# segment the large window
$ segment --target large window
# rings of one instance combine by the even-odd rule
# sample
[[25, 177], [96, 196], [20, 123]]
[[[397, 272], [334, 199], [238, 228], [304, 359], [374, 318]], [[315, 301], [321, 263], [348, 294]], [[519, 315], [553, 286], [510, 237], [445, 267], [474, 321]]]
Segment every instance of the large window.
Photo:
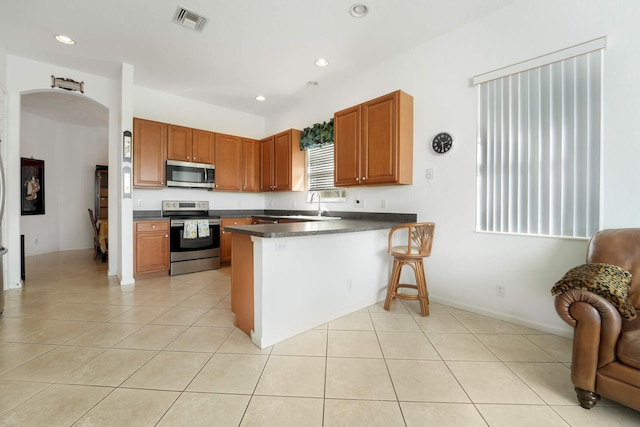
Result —
[[604, 38], [475, 78], [473, 82], [479, 85], [477, 135], [477, 230], [490, 232], [575, 237], [589, 237], [600, 227], [602, 115], [602, 77]]

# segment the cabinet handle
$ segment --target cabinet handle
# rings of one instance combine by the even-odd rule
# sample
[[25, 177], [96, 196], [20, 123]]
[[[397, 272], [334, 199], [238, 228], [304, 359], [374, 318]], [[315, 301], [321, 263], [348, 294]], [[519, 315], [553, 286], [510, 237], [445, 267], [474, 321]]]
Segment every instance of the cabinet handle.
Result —
[[359, 181], [359, 178], [357, 177], [354, 179], [357, 181]]
[[365, 181], [366, 179], [366, 177], [364, 177], [363, 176], [362, 181]]
[[167, 238], [168, 238], [168, 235], [166, 233], [164, 237]]
[[155, 229], [156, 227], [156, 225], [152, 225], [152, 228]]

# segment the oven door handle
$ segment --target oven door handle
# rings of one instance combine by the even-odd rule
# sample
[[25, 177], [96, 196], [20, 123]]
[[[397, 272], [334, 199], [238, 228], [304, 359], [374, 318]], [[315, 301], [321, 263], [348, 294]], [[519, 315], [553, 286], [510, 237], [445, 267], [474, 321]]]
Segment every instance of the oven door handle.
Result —
[[[198, 221], [199, 220], [206, 219], [209, 221], [209, 225], [218, 226], [220, 225], [220, 219], [197, 218], [192, 219]], [[171, 220], [170, 222], [170, 226], [173, 227], [183, 227], [184, 225], [184, 219], [181, 219], [177, 220]]]

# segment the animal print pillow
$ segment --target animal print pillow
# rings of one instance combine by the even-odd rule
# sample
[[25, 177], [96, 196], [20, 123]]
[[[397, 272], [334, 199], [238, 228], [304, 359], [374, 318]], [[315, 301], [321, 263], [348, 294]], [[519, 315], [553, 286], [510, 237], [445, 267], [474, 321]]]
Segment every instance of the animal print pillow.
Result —
[[629, 287], [632, 277], [631, 273], [615, 265], [599, 263], [590, 263], [578, 266], [568, 271], [561, 280], [555, 283], [551, 291], [552, 295], [559, 295], [570, 289], [585, 289], [603, 297], [611, 302], [618, 310], [623, 318], [631, 320], [636, 318], [636, 314], [635, 309], [628, 298]]

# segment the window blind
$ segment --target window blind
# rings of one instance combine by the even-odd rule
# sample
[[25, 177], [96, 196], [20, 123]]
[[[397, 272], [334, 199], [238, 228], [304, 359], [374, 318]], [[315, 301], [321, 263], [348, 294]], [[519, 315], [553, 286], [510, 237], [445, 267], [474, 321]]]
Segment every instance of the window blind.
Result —
[[307, 175], [308, 183], [307, 187], [308, 191], [314, 191], [334, 189], [334, 144], [329, 144], [321, 147], [311, 148], [307, 149]]
[[477, 163], [477, 230], [482, 231], [556, 236], [589, 237], [600, 228], [600, 183], [602, 127], [602, 88], [603, 48], [590, 52], [488, 81], [479, 84]]

